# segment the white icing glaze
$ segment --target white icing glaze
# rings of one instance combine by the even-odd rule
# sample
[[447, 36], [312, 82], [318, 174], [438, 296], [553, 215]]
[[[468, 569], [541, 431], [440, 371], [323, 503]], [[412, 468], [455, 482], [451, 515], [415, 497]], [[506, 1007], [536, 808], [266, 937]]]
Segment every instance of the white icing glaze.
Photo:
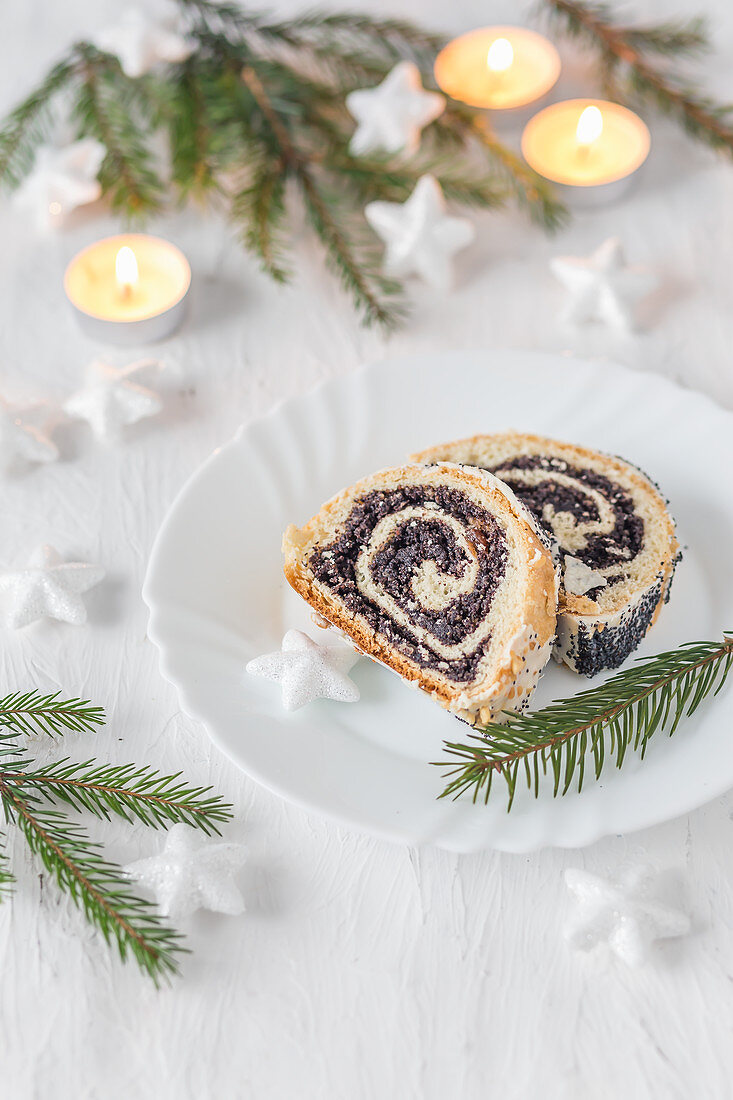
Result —
[[593, 589], [607, 584], [606, 577], [601, 573], [591, 568], [579, 559], [569, 555], [565, 559], [563, 582], [566, 592], [572, 595], [580, 596]]

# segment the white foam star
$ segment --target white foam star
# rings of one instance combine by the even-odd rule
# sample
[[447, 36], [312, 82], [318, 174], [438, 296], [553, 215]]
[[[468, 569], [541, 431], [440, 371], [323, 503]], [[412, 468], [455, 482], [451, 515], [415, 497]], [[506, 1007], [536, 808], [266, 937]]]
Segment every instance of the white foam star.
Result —
[[86, 138], [61, 148], [43, 145], [38, 148], [31, 170], [15, 193], [14, 200], [17, 206], [33, 214], [38, 228], [47, 229], [61, 226], [68, 214], [78, 207], [95, 201], [101, 196], [101, 186], [97, 176], [106, 153], [105, 147], [94, 139]]
[[654, 895], [654, 873], [647, 865], [623, 868], [616, 880], [609, 880], [579, 869], [568, 869], [565, 873], [565, 882], [576, 900], [576, 910], [566, 930], [566, 937], [573, 947], [586, 951], [601, 943], [606, 943], [617, 956], [630, 965], [639, 966], [647, 959], [650, 949], [656, 940], [684, 935], [690, 930], [690, 919], [686, 914], [657, 900]]
[[398, 63], [381, 84], [373, 88], [351, 92], [345, 99], [346, 107], [358, 123], [349, 147], [351, 154], [360, 155], [375, 151], [397, 152], [403, 150], [409, 154], [416, 152], [419, 146], [421, 130], [441, 114], [445, 106], [444, 97], [437, 93], [424, 91], [419, 70], [413, 62], [403, 61]]
[[100, 31], [92, 38], [92, 42], [102, 51], [117, 56], [123, 70], [128, 77], [137, 78], [149, 72], [160, 62], [180, 62], [189, 57], [194, 50], [194, 43], [185, 34], [183, 22], [179, 13], [169, 6], [164, 13], [152, 13], [144, 9], [134, 7], [123, 10], [117, 23]]
[[6, 472], [18, 466], [52, 462], [58, 458], [59, 452], [52, 440], [37, 427], [24, 421], [18, 407], [12, 406], [0, 398], [0, 467]]
[[346, 645], [320, 645], [299, 630], [290, 630], [284, 635], [281, 650], [261, 656], [249, 661], [245, 669], [249, 674], [280, 682], [282, 687], [282, 702], [285, 710], [294, 711], [320, 697], [343, 702], [353, 702], [359, 700], [359, 689], [347, 674], [358, 659], [358, 654]]
[[0, 573], [0, 618], [6, 626], [17, 629], [43, 618], [51, 618], [76, 625], [86, 623], [87, 611], [81, 595], [104, 579], [105, 571], [101, 566], [77, 562], [64, 562], [53, 547], [43, 546], [34, 553], [25, 569]]
[[449, 289], [453, 278], [452, 258], [455, 253], [472, 242], [475, 236], [475, 228], [469, 221], [448, 215], [444, 198], [439, 183], [432, 175], [424, 175], [419, 180], [412, 194], [404, 204], [376, 201], [366, 205], [365, 215], [369, 223], [386, 245], [384, 268], [386, 273], [400, 277], [415, 273], [440, 291]]
[[72, 418], [86, 420], [99, 439], [114, 439], [120, 436], [124, 428], [141, 420], [158, 414], [162, 408], [162, 401], [157, 393], [138, 384], [134, 379], [156, 362], [147, 359], [118, 369], [98, 360], [90, 365], [85, 386], [70, 397], [63, 405], [64, 411]]
[[238, 915], [245, 910], [244, 900], [232, 877], [243, 865], [246, 859], [246, 847], [234, 843], [201, 841], [194, 830], [185, 824], [177, 823], [168, 832], [164, 847], [158, 855], [142, 859], [123, 868], [128, 876], [152, 891], [162, 912], [177, 921], [201, 908], [230, 915]]
[[649, 271], [626, 263], [621, 242], [616, 238], [609, 238], [587, 257], [557, 257], [551, 261], [551, 270], [569, 291], [563, 315], [564, 321], [573, 324], [582, 324], [589, 321], [598, 321], [623, 330], [633, 330], [636, 303], [653, 288], [655, 280]]

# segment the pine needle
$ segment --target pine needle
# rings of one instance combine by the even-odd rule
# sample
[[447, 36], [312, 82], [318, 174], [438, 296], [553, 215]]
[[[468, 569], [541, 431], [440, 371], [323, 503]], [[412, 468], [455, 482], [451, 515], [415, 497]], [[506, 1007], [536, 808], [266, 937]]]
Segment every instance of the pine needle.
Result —
[[[452, 777], [441, 796], [455, 798], [469, 792], [474, 801], [488, 802], [495, 775], [505, 782], [510, 810], [520, 779], [537, 798], [548, 776], [554, 798], [572, 789], [581, 790], [587, 778], [586, 766], [597, 781], [611, 761], [620, 769], [629, 750], [643, 758], [652, 735], [664, 728], [671, 737], [684, 717], [690, 717], [709, 695], [720, 692], [733, 665], [733, 632], [726, 632], [722, 641], [694, 642], [639, 662], [600, 685], [523, 715], [510, 714], [505, 725], [491, 724], [470, 735], [467, 743], [446, 742], [447, 754], [460, 762], [445, 771], [446, 777]], [[434, 762], [445, 769], [446, 761]]]

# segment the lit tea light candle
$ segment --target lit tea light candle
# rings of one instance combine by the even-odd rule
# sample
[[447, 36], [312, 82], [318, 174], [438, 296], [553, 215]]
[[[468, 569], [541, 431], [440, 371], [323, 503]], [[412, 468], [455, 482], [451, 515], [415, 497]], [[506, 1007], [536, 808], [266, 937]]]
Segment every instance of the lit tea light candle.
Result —
[[551, 105], [538, 113], [527, 125], [522, 136], [522, 152], [529, 165], [540, 174], [558, 185], [565, 196], [574, 200], [598, 202], [616, 198], [625, 191], [648, 156], [650, 145], [650, 131], [638, 116], [623, 106], [605, 101], [570, 100]]
[[84, 331], [95, 339], [120, 345], [142, 344], [164, 339], [177, 330], [183, 320], [191, 278], [190, 266], [182, 252], [172, 244], [159, 238], [140, 234], [126, 234], [99, 241], [85, 249], [72, 259], [65, 273], [64, 290]]
[[547, 94], [557, 81], [561, 66], [560, 57], [552, 43], [538, 33], [520, 27], [498, 26], [479, 29], [463, 35], [448, 43], [438, 55], [434, 69], [437, 84], [448, 96], [472, 106], [510, 114], [537, 102]]

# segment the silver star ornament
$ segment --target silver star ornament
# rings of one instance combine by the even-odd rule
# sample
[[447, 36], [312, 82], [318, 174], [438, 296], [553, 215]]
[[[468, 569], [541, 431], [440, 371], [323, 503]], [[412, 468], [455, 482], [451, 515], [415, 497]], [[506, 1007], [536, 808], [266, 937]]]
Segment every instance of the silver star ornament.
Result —
[[64, 562], [53, 547], [43, 546], [34, 553], [25, 569], [0, 573], [0, 619], [7, 627], [18, 629], [43, 618], [50, 618], [79, 626], [87, 621], [87, 613], [82, 594], [101, 582], [106, 572], [101, 566], [78, 562]]
[[655, 874], [649, 866], [642, 865], [623, 868], [615, 879], [609, 880], [579, 869], [566, 869], [565, 881], [575, 900], [575, 911], [566, 929], [566, 939], [573, 946], [586, 952], [599, 944], [606, 944], [615, 955], [630, 966], [639, 966], [647, 960], [653, 945], [659, 939], [682, 936], [690, 930], [691, 923], [687, 914], [663, 903], [655, 897]]
[[653, 289], [655, 281], [651, 273], [642, 267], [627, 265], [620, 239], [609, 238], [587, 257], [557, 257], [551, 261], [551, 270], [568, 291], [567, 299], [562, 318], [566, 323], [576, 325], [597, 321], [618, 329], [629, 331], [635, 327], [635, 312], [637, 303]]
[[356, 702], [359, 698], [359, 689], [347, 674], [359, 658], [358, 654], [347, 645], [320, 645], [300, 630], [290, 630], [284, 635], [281, 650], [260, 656], [250, 661], [245, 668], [249, 674], [281, 683], [283, 708], [293, 711], [319, 698], [331, 699], [342, 702]]
[[89, 137], [60, 148], [44, 145], [38, 148], [31, 170], [15, 193], [14, 202], [19, 208], [27, 210], [34, 216], [37, 227], [44, 230], [61, 226], [69, 214], [78, 207], [94, 202], [101, 196], [101, 185], [97, 177], [106, 153], [105, 147], [99, 142]]
[[142, 372], [150, 368], [151, 361], [146, 360], [118, 369], [98, 360], [90, 365], [85, 386], [64, 402], [63, 409], [70, 418], [87, 420], [97, 438], [104, 440], [115, 440], [121, 436], [125, 428], [143, 419], [157, 415], [163, 407], [161, 399], [157, 393], [139, 384], [136, 379]]
[[349, 146], [350, 152], [356, 156], [376, 151], [415, 153], [419, 147], [421, 130], [441, 114], [445, 106], [445, 100], [442, 95], [424, 90], [419, 70], [413, 62], [403, 61], [398, 63], [381, 84], [373, 88], [353, 91], [345, 99], [346, 107], [358, 124]]
[[49, 436], [45, 434], [37, 426], [26, 422], [20, 414], [20, 409], [7, 403], [0, 397], [0, 468], [6, 472], [29, 465], [53, 462], [59, 458], [58, 449]]
[[142, 8], [131, 7], [123, 10], [117, 23], [98, 32], [92, 39], [93, 44], [102, 51], [117, 57], [124, 72], [128, 77], [137, 78], [150, 72], [159, 63], [183, 61], [193, 53], [194, 43], [187, 37], [180, 14], [169, 5], [164, 12], [151, 12]]
[[423, 175], [408, 199], [404, 204], [381, 201], [372, 202], [365, 207], [365, 215], [370, 225], [386, 245], [384, 265], [385, 273], [399, 277], [415, 274], [437, 290], [448, 291], [453, 281], [453, 257], [455, 253], [470, 244], [475, 236], [475, 228], [468, 220], [447, 215], [444, 197], [438, 181], [431, 175]]
[[152, 891], [163, 914], [177, 920], [187, 916], [201, 908], [230, 915], [238, 915], [245, 911], [244, 900], [234, 880], [234, 874], [244, 865], [247, 855], [245, 846], [232, 843], [203, 841], [199, 839], [195, 830], [185, 824], [177, 823], [168, 831], [163, 849], [159, 854], [128, 864], [124, 869], [126, 875]]

